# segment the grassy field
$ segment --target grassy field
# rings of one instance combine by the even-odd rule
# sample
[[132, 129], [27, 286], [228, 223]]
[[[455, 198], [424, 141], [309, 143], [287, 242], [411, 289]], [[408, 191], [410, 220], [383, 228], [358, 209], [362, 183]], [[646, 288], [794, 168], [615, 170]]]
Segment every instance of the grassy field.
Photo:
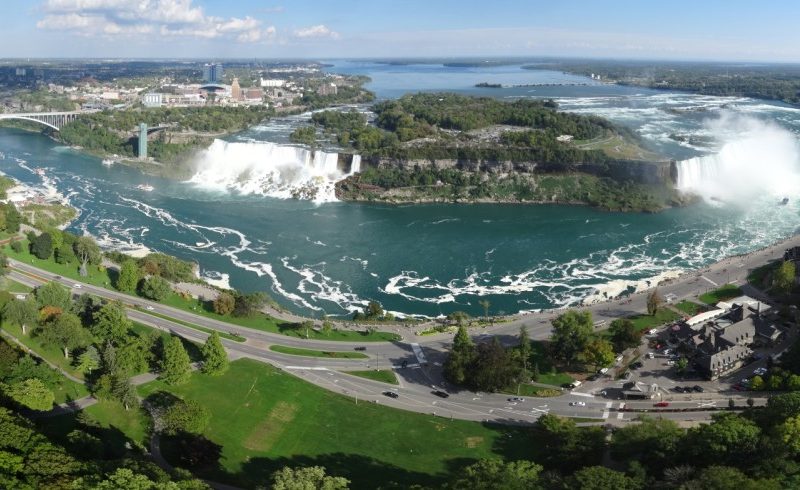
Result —
[[[215, 377], [195, 373], [188, 384], [170, 388], [158, 381], [139, 387], [142, 396], [161, 390], [171, 391], [179, 396], [197, 401], [209, 408], [213, 415], [204, 435], [223, 447], [219, 465], [197, 470], [203, 477], [248, 488], [264, 484], [272, 472], [285, 465], [301, 466], [322, 465], [332, 474], [344, 476], [353, 481], [353, 488], [376, 488], [396, 481], [402, 489], [415, 482], [438, 486], [447, 474], [479, 458], [490, 457], [525, 458], [527, 446], [532, 443], [525, 429], [509, 426], [495, 426], [446, 418], [446, 410], [438, 417], [397, 410], [361, 400], [357, 405], [352, 399], [323, 390], [267, 365], [248, 360], [234, 361], [226, 375]], [[174, 446], [168, 437], [162, 440], [162, 450], [168, 459], [175, 460]]]
[[4, 251], [9, 257], [61, 276], [77, 280], [100, 287], [110, 288], [112, 283], [108, 270], [98, 268], [97, 266], [87, 266], [88, 275], [82, 278], [79, 273], [79, 264], [75, 263], [69, 264], [59, 264], [51, 260], [45, 260], [39, 259], [28, 253], [28, 241], [24, 238], [21, 242], [23, 247], [22, 251], [18, 253], [13, 251], [9, 246], [5, 247]]
[[399, 383], [396, 374], [390, 370], [365, 370], [361, 371], [342, 371], [345, 373], [351, 375], [373, 380], [389, 384], [398, 385]]
[[272, 345], [269, 350], [285, 354], [309, 357], [338, 358], [343, 359], [365, 359], [369, 357], [361, 352], [338, 351], [323, 351], [290, 347], [278, 345]]
[[677, 313], [672, 310], [665, 308], [661, 308], [657, 310], [656, 315], [640, 314], [629, 317], [636, 328], [637, 331], [647, 330], [669, 322], [673, 322], [679, 319], [681, 317]]
[[573, 382], [574, 378], [563, 372], [557, 370], [555, 366], [550, 362], [550, 357], [546, 351], [547, 347], [545, 343], [541, 341], [531, 341], [532, 351], [532, 367], [534, 363], [538, 364], [540, 374], [536, 382], [557, 386]]
[[31, 292], [32, 288], [17, 282], [7, 277], [2, 277], [4, 278], [0, 278], [0, 290], [7, 291], [11, 293], [26, 293]]
[[700, 305], [691, 301], [684, 300], [674, 305], [677, 309], [685, 313], [690, 316], [693, 316], [705, 310], [707, 306], [703, 305]]
[[251, 317], [239, 317], [219, 315], [210, 310], [208, 304], [204, 304], [194, 299], [186, 299], [177, 294], [173, 294], [161, 303], [166, 305], [181, 309], [216, 320], [271, 333], [275, 333], [298, 338], [320, 340], [356, 342], [396, 341], [402, 338], [398, 335], [391, 332], [377, 331], [373, 332], [348, 330], [332, 330], [328, 333], [311, 329], [306, 329], [295, 323], [281, 321], [263, 314], [258, 314]]
[[565, 393], [561, 391], [561, 390], [536, 386], [526, 383], [521, 383], [521, 384], [510, 387], [502, 392], [512, 395], [523, 396], [550, 397], [559, 396]]
[[700, 301], [709, 305], [714, 305], [719, 302], [734, 298], [743, 295], [742, 291], [740, 287], [730, 284], [726, 284], [715, 290], [707, 292], [699, 297]]
[[23, 336], [21, 328], [17, 325], [6, 322], [2, 322], [2, 328], [15, 337], [27, 347], [32, 350], [38, 355], [75, 377], [83, 380], [83, 374], [73, 368], [71, 364], [73, 358], [65, 359], [63, 352], [60, 348], [44, 344], [36, 337], [31, 335], [30, 327], [27, 334]]
[[609, 156], [614, 158], [638, 160], [646, 160], [659, 159], [657, 155], [626, 139], [620, 135], [615, 135], [611, 136], [603, 136], [590, 140], [577, 140], [573, 141], [573, 145], [578, 148], [586, 150], [596, 149], [601, 150]]

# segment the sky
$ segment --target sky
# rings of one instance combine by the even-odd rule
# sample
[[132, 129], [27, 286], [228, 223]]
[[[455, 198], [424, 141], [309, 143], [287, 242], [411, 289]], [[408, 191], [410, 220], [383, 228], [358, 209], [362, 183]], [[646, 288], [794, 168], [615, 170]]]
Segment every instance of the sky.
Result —
[[0, 0], [0, 57], [199, 58], [337, 58], [554, 56], [596, 58], [800, 62], [800, 2], [787, 0], [760, 2], [740, 0], [665, 1], [631, 0], [457, 0], [113, 0]]

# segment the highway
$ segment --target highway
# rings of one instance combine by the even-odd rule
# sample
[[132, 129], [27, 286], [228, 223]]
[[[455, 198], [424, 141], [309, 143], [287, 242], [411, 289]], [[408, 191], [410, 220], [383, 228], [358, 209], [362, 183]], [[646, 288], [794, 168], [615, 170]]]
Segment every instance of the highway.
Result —
[[[204, 332], [148, 313], [155, 313], [206, 328], [241, 335], [245, 342], [222, 340], [232, 359], [247, 358], [269, 363], [323, 388], [349, 396], [363, 403], [378, 403], [402, 409], [456, 419], [530, 424], [543, 414], [548, 413], [618, 424], [635, 419], [639, 413], [619, 409], [653, 410], [654, 400], [624, 402], [581, 392], [584, 388], [557, 397], [543, 398], [524, 397], [526, 401], [514, 403], [509, 395], [467, 392], [448, 385], [442, 378], [441, 367], [452, 339], [452, 334], [418, 337], [408, 332], [402, 342], [352, 342], [308, 340], [242, 327], [111, 290], [65, 278], [10, 258], [11, 279], [32, 287], [51, 281], [59, 282], [77, 294], [87, 293], [124, 303], [131, 319], [151, 327], [171, 332], [193, 341], [202, 342], [208, 336]], [[743, 284], [750, 270], [782, 255], [784, 248], [800, 244], [800, 237], [793, 237], [790, 241], [746, 256], [727, 259], [696, 273], [688, 274], [659, 287], [662, 294], [673, 294], [679, 299], [692, 298], [727, 282]], [[507, 344], [514, 342], [521, 325], [526, 325], [532, 339], [548, 338], [551, 331], [550, 320], [561, 312], [552, 310], [518, 316], [511, 321], [478, 330], [474, 335], [478, 341], [484, 336], [497, 335]], [[700, 411], [682, 412], [659, 412], [660, 416], [683, 421], [707, 420], [714, 411], [702, 411], [715, 407], [726, 407], [730, 397], [743, 407], [749, 394], [729, 395], [710, 393], [696, 395], [670, 403], [670, 409], [691, 409]], [[587, 306], [597, 321], [606, 320], [605, 328], [611, 320], [646, 310], [646, 295], [641, 293], [623, 301], [606, 302]], [[369, 359], [332, 359], [288, 355], [269, 350], [272, 344], [326, 351], [351, 351], [356, 347], [364, 347]], [[401, 383], [395, 387], [342, 373], [349, 370], [386, 369], [391, 365]], [[449, 398], [440, 398], [432, 393], [440, 389], [448, 391]], [[400, 396], [391, 398], [382, 394], [386, 390], [395, 391]], [[755, 399], [757, 406], [766, 402], [764, 397]], [[759, 291], [745, 289], [752, 296], [759, 296]], [[415, 354], [413, 343], [420, 349]]]

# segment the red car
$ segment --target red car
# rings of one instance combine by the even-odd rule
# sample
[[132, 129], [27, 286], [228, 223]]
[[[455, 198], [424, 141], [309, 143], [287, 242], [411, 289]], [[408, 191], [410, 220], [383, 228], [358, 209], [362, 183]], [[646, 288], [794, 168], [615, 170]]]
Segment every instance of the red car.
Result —
[[667, 407], [669, 406], [669, 402], [662, 401], [654, 404], [655, 407]]

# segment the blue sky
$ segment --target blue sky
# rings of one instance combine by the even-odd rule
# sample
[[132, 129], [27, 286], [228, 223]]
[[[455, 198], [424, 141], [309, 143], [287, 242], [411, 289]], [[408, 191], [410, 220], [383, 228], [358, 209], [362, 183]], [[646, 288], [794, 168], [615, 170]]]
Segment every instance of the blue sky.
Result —
[[97, 57], [286, 58], [484, 56], [560, 56], [668, 59], [696, 59], [800, 62], [800, 1], [669, 1], [516, 0], [409, 0], [399, 1], [377, 0], [151, 0], [3, 0], [0, 57]]

